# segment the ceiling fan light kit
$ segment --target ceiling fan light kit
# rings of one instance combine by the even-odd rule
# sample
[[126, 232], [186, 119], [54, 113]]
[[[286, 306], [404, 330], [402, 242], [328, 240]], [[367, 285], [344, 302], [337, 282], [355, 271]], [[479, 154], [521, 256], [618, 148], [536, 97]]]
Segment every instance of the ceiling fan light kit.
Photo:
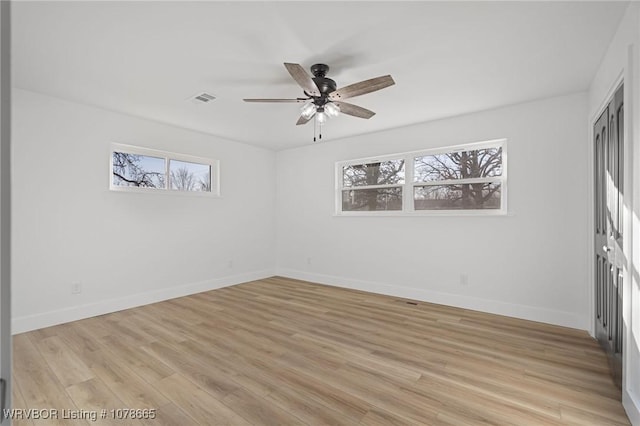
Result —
[[316, 115], [316, 119], [318, 123], [318, 124], [322, 125], [326, 122], [327, 118], [327, 114], [324, 112], [324, 108], [323, 107], [319, 107], [315, 110], [317, 111]]
[[316, 112], [316, 107], [314, 103], [312, 102], [306, 102], [301, 109], [301, 116], [308, 120], [309, 119], [313, 117], [313, 116]]
[[353, 104], [342, 102], [342, 100], [376, 91], [394, 85], [394, 81], [390, 75], [378, 77], [352, 84], [338, 89], [336, 82], [325, 76], [330, 68], [325, 64], [313, 64], [310, 69], [313, 77], [307, 73], [301, 65], [293, 63], [284, 63], [285, 67], [292, 77], [303, 90], [305, 97], [290, 99], [244, 99], [245, 102], [267, 102], [272, 103], [299, 102], [305, 102], [301, 109], [301, 113], [296, 125], [301, 125], [305, 124], [315, 117], [315, 124], [320, 125], [320, 139], [322, 138], [321, 127], [329, 117], [336, 117], [341, 113], [361, 118], [368, 119], [375, 115], [374, 112]]
[[329, 117], [335, 117], [339, 115], [340, 111], [340, 107], [336, 104], [332, 102], [326, 104], [324, 108], [326, 113]]

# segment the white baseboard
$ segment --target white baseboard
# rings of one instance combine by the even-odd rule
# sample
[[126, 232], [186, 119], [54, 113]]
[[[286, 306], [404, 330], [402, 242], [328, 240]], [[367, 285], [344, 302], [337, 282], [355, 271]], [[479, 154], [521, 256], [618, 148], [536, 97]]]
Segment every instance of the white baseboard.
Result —
[[440, 304], [507, 316], [568, 327], [584, 330], [589, 330], [589, 322], [587, 317], [571, 313], [526, 305], [522, 305], [462, 295], [394, 285], [383, 283], [359, 280], [283, 268], [277, 268], [277, 275], [316, 283], [353, 289]]
[[623, 390], [622, 400], [623, 406], [630, 421], [633, 426], [640, 426], [640, 401], [626, 390]]
[[[277, 275], [323, 284], [430, 302], [547, 323], [586, 330], [589, 326], [588, 319], [574, 314], [525, 305], [521, 305], [455, 294], [353, 279], [289, 269], [277, 269]], [[140, 306], [251, 281], [275, 276], [274, 269], [256, 271], [143, 293], [31, 315], [12, 318], [12, 333], [15, 334]]]
[[14, 317], [12, 321], [12, 334], [16, 334], [64, 323], [114, 312], [193, 294], [212, 290], [251, 281], [267, 278], [274, 275], [274, 270], [266, 269], [213, 279], [184, 285], [131, 295], [125, 297], [105, 300], [98, 302], [87, 304], [20, 317]]

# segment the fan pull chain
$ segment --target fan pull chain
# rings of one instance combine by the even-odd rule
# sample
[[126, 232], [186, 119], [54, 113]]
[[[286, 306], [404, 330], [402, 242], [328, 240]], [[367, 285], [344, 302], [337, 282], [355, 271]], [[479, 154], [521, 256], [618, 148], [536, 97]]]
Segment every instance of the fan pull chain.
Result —
[[318, 114], [315, 114], [314, 119], [313, 117], [314, 127], [314, 136], [313, 141], [315, 142], [322, 139], [322, 124], [318, 119]]

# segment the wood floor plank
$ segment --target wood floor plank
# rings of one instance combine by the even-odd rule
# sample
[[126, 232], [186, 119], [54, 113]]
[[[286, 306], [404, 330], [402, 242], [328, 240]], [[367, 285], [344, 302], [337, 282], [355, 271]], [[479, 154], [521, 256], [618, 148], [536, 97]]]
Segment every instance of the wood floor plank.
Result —
[[354, 424], [353, 419], [347, 418], [341, 414], [311, 398], [300, 392], [286, 388], [282, 388], [277, 391], [267, 395], [265, 399], [284, 410], [288, 413], [302, 419], [307, 423], [311, 425], [347, 425]]
[[[192, 341], [181, 344], [185, 352], [188, 353], [196, 359], [200, 360], [202, 364], [221, 372], [227, 376], [232, 378], [233, 382], [246, 390], [260, 396], [264, 396], [278, 389], [283, 384], [278, 381], [271, 381], [267, 373], [258, 370], [254, 367], [246, 363], [242, 357], [238, 354], [229, 357], [224, 349], [217, 347], [213, 347]], [[210, 367], [212, 363], [215, 367]]]
[[[16, 385], [21, 391], [23, 401], [15, 401], [13, 408], [22, 409], [36, 409], [77, 410], [78, 408], [70, 398], [54, 373], [28, 334], [24, 334], [13, 337], [13, 378]], [[84, 420], [64, 420], [60, 418], [46, 420], [49, 425], [88, 425]], [[23, 406], [16, 405], [21, 402], [27, 405]]]
[[628, 419], [619, 416], [611, 417], [607, 415], [604, 411], [597, 413], [592, 412], [581, 409], [577, 409], [573, 407], [561, 406], [561, 416], [564, 421], [571, 424], [588, 426], [587, 425], [595, 426], [606, 425], [616, 426], [628, 424]]
[[182, 330], [177, 328], [169, 323], [161, 321], [158, 321], [157, 317], [144, 311], [136, 311], [132, 317], [132, 320], [135, 321], [136, 326], [146, 333], [148, 335], [153, 337], [155, 341], [177, 343], [187, 340], [187, 337], [183, 335]]
[[65, 387], [85, 381], [95, 377], [90, 370], [85, 364], [82, 359], [69, 349], [67, 345], [58, 335], [37, 341], [37, 346], [41, 353], [60, 382]]
[[[12, 399], [14, 407], [26, 407], [27, 405], [21, 391], [19, 383], [15, 379], [12, 385]], [[33, 426], [33, 420], [20, 417], [21, 418], [13, 418], [13, 426]]]
[[367, 412], [367, 413], [358, 424], [365, 426], [405, 426], [409, 424], [408, 420], [399, 416], [378, 408], [375, 408]]
[[150, 384], [142, 379], [132, 370], [125, 365], [118, 358], [114, 358], [106, 349], [85, 354], [84, 359], [86, 363], [95, 375], [115, 394], [126, 404], [126, 408], [155, 409], [170, 402]]
[[[279, 277], [265, 279], [30, 332], [14, 337], [14, 399], [16, 408], [47, 408], [95, 410], [106, 408], [147, 408], [156, 410], [156, 418], [135, 421], [140, 425], [280, 424], [311, 425], [479, 425], [629, 425], [619, 393], [609, 375], [606, 357], [595, 340], [583, 331], [422, 302], [321, 285]], [[85, 420], [50, 424], [88, 424]]]
[[[76, 321], [72, 323], [74, 327], [83, 329], [90, 334], [95, 338], [105, 337], [114, 333], [114, 330], [109, 327], [110, 323], [106, 320], [113, 314], [105, 314], [107, 315], [102, 315], [85, 319], [81, 321]], [[144, 307], [139, 308], [143, 309]]]
[[230, 376], [221, 371], [209, 363], [200, 362], [198, 358], [192, 355], [185, 357], [183, 352], [177, 347], [173, 347], [168, 344], [164, 344], [155, 342], [143, 348], [147, 355], [148, 359], [153, 360], [154, 358], [162, 361], [172, 369], [201, 387], [215, 397], [221, 399], [230, 393], [238, 389], [239, 386], [232, 380]]
[[195, 426], [199, 423], [172, 402], [158, 408], [150, 418], [139, 420], [139, 426], [174, 426], [178, 425], [185, 426]]
[[[309, 375], [304, 375], [297, 371], [285, 367], [278, 372], [280, 379], [284, 381], [285, 385], [284, 389], [292, 389], [309, 399], [313, 399], [324, 406], [340, 414], [342, 420], [350, 424], [358, 423], [373, 407], [365, 401], [328, 384], [327, 382]], [[278, 392], [272, 392], [268, 397], [272, 397]]]
[[195, 384], [177, 373], [156, 383], [155, 386], [169, 399], [191, 417], [200, 424], [207, 425], [213, 422], [217, 425], [231, 425], [235, 426], [250, 425], [244, 418]]
[[66, 388], [67, 392], [76, 405], [86, 411], [94, 411], [100, 413], [106, 409], [108, 413], [107, 417], [99, 420], [100, 424], [109, 425], [122, 425], [122, 420], [114, 418], [111, 414], [111, 410], [115, 410], [120, 409], [126, 406], [100, 379], [94, 378], [84, 382], [73, 385]]
[[315, 424], [303, 421], [294, 414], [290, 413], [260, 396], [254, 394], [243, 389], [240, 389], [228, 395], [223, 400], [224, 404], [246, 419], [248, 424], [260, 425], [262, 424], [271, 425], [294, 424]]
[[161, 361], [149, 357], [147, 353], [143, 350], [141, 346], [134, 346], [123, 341], [113, 335], [104, 337], [101, 341], [105, 350], [109, 351], [114, 357], [119, 359], [125, 365], [135, 372], [143, 379], [150, 383], [163, 379], [173, 374], [174, 370]]
[[57, 326], [56, 336], [61, 338], [70, 349], [77, 354], [81, 354], [101, 349], [101, 346], [97, 337], [88, 330], [81, 326], [79, 322], [75, 322]]

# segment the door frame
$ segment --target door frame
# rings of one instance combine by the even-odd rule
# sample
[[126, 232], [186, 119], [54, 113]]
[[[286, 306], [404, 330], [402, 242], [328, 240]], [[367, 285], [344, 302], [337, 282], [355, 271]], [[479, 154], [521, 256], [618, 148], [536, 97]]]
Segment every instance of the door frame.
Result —
[[[610, 87], [603, 99], [601, 99], [599, 106], [595, 113], [589, 117], [588, 127], [589, 149], [588, 155], [589, 179], [589, 217], [588, 221], [589, 231], [589, 278], [590, 287], [589, 300], [590, 309], [589, 316], [589, 334], [595, 338], [596, 324], [597, 319], [595, 313], [595, 297], [596, 285], [594, 272], [596, 267], [593, 255], [594, 243], [593, 238], [593, 234], [595, 227], [595, 214], [594, 210], [595, 202], [595, 172], [594, 168], [595, 162], [595, 141], [593, 129], [595, 124], [604, 111], [608, 106], [610, 101], [619, 87], [625, 82], [625, 72], [621, 72]], [[623, 187], [627, 189], [629, 169], [628, 159], [627, 118], [627, 110], [625, 106], [624, 115], [625, 119], [624, 140], [624, 178]], [[623, 282], [626, 282], [628, 267], [628, 257], [623, 263]], [[628, 254], [627, 250], [628, 238], [623, 239], [623, 253]], [[626, 227], [628, 214], [624, 214], [623, 229], [628, 232], [629, 228]], [[624, 103], [627, 99], [627, 90], [624, 91]], [[624, 202], [625, 207], [628, 200], [625, 195]]]
[[[11, 129], [11, 66], [10, 62], [11, 36], [11, 13], [9, 1], [0, 1], [0, 20], [1, 24], [0, 39], [0, 93], [2, 94], [0, 104], [0, 233], [1, 237], [0, 246], [0, 376], [4, 381], [4, 388], [5, 396], [3, 408], [11, 408], [12, 376], [12, 367], [11, 358], [12, 354], [11, 341], [11, 259], [10, 255], [11, 245], [11, 192], [10, 147]], [[4, 418], [4, 413], [0, 411], [0, 425], [10, 425], [12, 420]], [[0, 401], [1, 406], [4, 401]]]
[[627, 343], [631, 337], [628, 325], [630, 317], [630, 291], [632, 280], [631, 269], [633, 234], [637, 230], [632, 228], [633, 198], [633, 162], [631, 146], [632, 124], [630, 115], [632, 98], [630, 97], [632, 78], [628, 64], [617, 76], [600, 102], [598, 109], [589, 118], [588, 124], [589, 144], [588, 162], [589, 172], [589, 218], [588, 222], [589, 230], [588, 262], [589, 268], [589, 334], [596, 339], [596, 302], [595, 297], [596, 285], [594, 251], [595, 201], [594, 195], [595, 191], [595, 159], [594, 152], [595, 148], [594, 125], [606, 108], [620, 86], [624, 83], [623, 100], [624, 109], [623, 116], [625, 125], [623, 132], [624, 137], [623, 152], [623, 185], [624, 191], [622, 225], [625, 234], [622, 246], [623, 255], [622, 266], [623, 294], [622, 317], [623, 324], [622, 373], [622, 387], [623, 395], [626, 388], [627, 366]]

